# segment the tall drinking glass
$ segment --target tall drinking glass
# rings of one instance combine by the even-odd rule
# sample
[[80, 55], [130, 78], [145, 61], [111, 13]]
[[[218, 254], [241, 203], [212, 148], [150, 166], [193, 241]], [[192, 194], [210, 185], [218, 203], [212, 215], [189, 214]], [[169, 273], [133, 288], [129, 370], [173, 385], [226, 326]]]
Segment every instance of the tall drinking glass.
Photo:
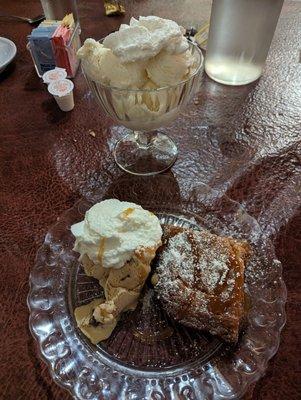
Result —
[[209, 35], [205, 63], [205, 71], [214, 80], [221, 83], [231, 85], [241, 85], [249, 83], [257, 79], [261, 76], [264, 65], [274, 33], [281, 10], [283, 4], [283, 0], [213, 0], [211, 15]]
[[61, 20], [68, 14], [72, 13], [75, 21], [78, 22], [78, 14], [76, 0], [40, 0], [43, 10], [46, 19]]

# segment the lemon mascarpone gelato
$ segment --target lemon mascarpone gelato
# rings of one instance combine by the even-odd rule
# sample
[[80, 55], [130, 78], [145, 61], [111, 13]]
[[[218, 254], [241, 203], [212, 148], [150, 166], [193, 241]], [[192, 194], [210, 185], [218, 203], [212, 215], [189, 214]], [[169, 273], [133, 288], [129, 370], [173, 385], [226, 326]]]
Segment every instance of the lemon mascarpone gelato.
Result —
[[115, 86], [119, 88], [127, 88], [131, 87], [136, 88], [143, 86], [147, 80], [147, 75], [143, 63], [131, 63], [123, 64], [119, 58], [113, 53], [111, 49], [105, 48], [104, 45], [90, 38], [85, 41], [84, 46], [79, 49], [77, 55], [81, 60], [84, 71], [92, 80], [97, 81], [109, 86]]
[[188, 76], [195, 61], [190, 51], [184, 28], [180, 27], [176, 22], [154, 16], [132, 18], [129, 25], [121, 24], [119, 31], [111, 33], [104, 39], [102, 44], [92, 39], [87, 39], [77, 53], [82, 62], [85, 73], [94, 81], [119, 88], [139, 89], [143, 87], [149, 79], [155, 84], [156, 88], [180, 82]]
[[[103, 40], [102, 44], [92, 39], [86, 39], [85, 43], [78, 51], [78, 56], [81, 60], [83, 69], [88, 78], [98, 84], [108, 86], [109, 90], [97, 85], [105, 104], [112, 109], [111, 114], [126, 127], [136, 130], [151, 130], [168, 123], [177, 115], [180, 101], [183, 91], [188, 92], [192, 87], [192, 81], [185, 87], [180, 83], [186, 81], [196, 72], [200, 62], [200, 56], [194, 52], [187, 39], [184, 35], [185, 29], [173, 21], [154, 16], [131, 18], [129, 25], [123, 23], [118, 31], [111, 33]], [[196, 84], [193, 90], [197, 90]]]

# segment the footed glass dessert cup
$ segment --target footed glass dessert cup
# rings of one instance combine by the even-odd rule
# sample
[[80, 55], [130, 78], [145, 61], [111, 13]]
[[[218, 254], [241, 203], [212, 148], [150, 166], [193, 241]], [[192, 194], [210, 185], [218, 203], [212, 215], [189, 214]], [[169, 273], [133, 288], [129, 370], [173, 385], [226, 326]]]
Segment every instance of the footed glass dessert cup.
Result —
[[119, 167], [129, 173], [137, 175], [153, 175], [163, 172], [172, 166], [176, 159], [178, 152], [177, 147], [173, 140], [166, 134], [157, 129], [173, 121], [192, 98], [199, 88], [203, 69], [203, 54], [196, 44], [189, 42], [189, 48], [195, 60], [195, 66], [187, 78], [173, 85], [156, 88], [130, 89], [123, 89], [102, 84], [93, 80], [83, 71], [89, 86], [98, 103], [109, 116], [119, 124], [131, 130], [117, 142], [114, 149], [114, 158]]

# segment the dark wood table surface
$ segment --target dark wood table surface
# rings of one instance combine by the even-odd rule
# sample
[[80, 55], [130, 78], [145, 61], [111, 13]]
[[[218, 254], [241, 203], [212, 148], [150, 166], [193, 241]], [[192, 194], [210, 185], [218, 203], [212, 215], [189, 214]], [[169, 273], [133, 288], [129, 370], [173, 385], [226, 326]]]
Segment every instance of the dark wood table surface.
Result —
[[[62, 212], [97, 188], [113, 186], [123, 174], [114, 164], [111, 152], [112, 146], [123, 130], [102, 114], [88, 92], [81, 72], [75, 79], [75, 109], [68, 113], [61, 112], [36, 74], [26, 44], [31, 28], [27, 23], [0, 20], [0, 34], [16, 42], [18, 53], [15, 61], [0, 77], [0, 225], [1, 229], [0, 246], [1, 271], [0, 290], [1, 301], [0, 352], [0, 398], [13, 400], [22, 399], [69, 399], [70, 395], [53, 383], [46, 366], [38, 359], [34, 342], [29, 332], [26, 299], [28, 288], [28, 277], [36, 252], [48, 229]], [[176, 141], [180, 150], [179, 158], [171, 171], [182, 192], [193, 183], [204, 182], [242, 203], [250, 214], [257, 218], [262, 227], [273, 239], [278, 257], [283, 264], [283, 274], [288, 290], [287, 323], [282, 333], [279, 351], [270, 362], [265, 376], [248, 393], [247, 398], [266, 400], [301, 399], [300, 377], [301, 265], [301, 215], [300, 211], [301, 165], [301, 1], [285, 1], [263, 77], [253, 84], [241, 87], [226, 87], [205, 78], [199, 94], [183, 114], [166, 130]], [[83, 39], [89, 36], [100, 38], [115, 29], [132, 14], [154, 14], [173, 18], [187, 26], [198, 24], [209, 19], [210, 1], [157, 1], [133, 1], [128, 5], [126, 17], [104, 17], [102, 0], [81, 0], [79, 6]], [[12, 14], [34, 16], [42, 11], [38, 0], [10, 1], [0, 0], [0, 11]]]

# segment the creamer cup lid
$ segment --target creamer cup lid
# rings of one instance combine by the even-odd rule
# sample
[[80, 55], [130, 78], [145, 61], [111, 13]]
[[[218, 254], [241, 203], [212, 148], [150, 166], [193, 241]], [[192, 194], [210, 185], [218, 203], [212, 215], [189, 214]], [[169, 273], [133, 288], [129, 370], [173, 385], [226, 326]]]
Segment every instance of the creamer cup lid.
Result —
[[48, 84], [53, 81], [65, 79], [67, 77], [67, 73], [65, 69], [57, 67], [44, 73], [42, 77], [43, 78], [43, 82]]
[[48, 90], [50, 94], [55, 95], [53, 96], [63, 97], [69, 94], [73, 91], [74, 85], [72, 81], [67, 79], [61, 79], [63, 80], [59, 80], [51, 82], [48, 86]]

